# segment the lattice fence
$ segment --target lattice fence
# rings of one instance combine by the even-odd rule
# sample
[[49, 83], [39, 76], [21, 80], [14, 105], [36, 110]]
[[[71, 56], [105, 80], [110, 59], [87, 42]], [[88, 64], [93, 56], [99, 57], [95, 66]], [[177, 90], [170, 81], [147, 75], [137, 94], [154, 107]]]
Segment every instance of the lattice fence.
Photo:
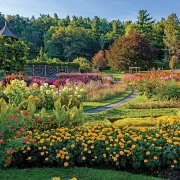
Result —
[[38, 76], [49, 77], [56, 76], [56, 74], [61, 73], [67, 73], [80, 72], [80, 70], [79, 69], [75, 69], [67, 66], [62, 66], [46, 65], [37, 65], [31, 64], [33, 65], [26, 65], [24, 69], [24, 71], [27, 75], [34, 76]]

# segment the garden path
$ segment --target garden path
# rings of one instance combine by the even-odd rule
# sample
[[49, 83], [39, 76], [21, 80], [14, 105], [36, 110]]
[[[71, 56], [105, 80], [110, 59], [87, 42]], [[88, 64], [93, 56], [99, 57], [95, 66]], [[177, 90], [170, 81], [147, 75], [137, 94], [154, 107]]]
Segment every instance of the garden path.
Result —
[[133, 93], [127, 97], [126, 97], [123, 99], [115, 103], [114, 103], [104, 106], [89, 110], [85, 111], [85, 114], [89, 114], [102, 112], [107, 110], [121, 105], [135, 98], [137, 94], [137, 92], [133, 91]]

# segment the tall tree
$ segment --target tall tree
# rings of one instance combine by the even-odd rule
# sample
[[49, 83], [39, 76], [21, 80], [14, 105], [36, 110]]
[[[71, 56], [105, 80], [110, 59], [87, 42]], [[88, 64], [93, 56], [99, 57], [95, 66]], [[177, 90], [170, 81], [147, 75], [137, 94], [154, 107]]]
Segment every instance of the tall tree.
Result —
[[164, 32], [165, 34], [164, 41], [168, 49], [170, 57], [169, 62], [169, 66], [172, 70], [177, 64], [180, 64], [180, 60], [179, 62], [180, 56], [180, 23], [178, 18], [176, 14], [171, 14], [168, 18], [166, 22], [165, 23], [165, 27]]
[[152, 32], [153, 26], [155, 22], [152, 17], [151, 18], [149, 13], [147, 13], [147, 10], [140, 10], [138, 14], [137, 20], [136, 31], [137, 32], [143, 35], [150, 41], [151, 41], [152, 36]]
[[54, 27], [52, 26], [47, 32], [45, 36], [45, 50], [46, 50], [49, 57], [58, 58], [65, 61], [71, 61], [77, 57], [84, 57], [90, 60], [91, 58], [94, 54], [99, 48], [98, 43], [96, 39], [91, 31], [80, 27], [80, 28], [70, 26], [66, 27]]
[[146, 70], [151, 67], [152, 63], [151, 51], [150, 46], [148, 42], [143, 35], [137, 34], [138, 33], [133, 33], [126, 36], [120, 36], [114, 43], [108, 51], [106, 51], [106, 56], [108, 60], [109, 64], [109, 65], [112, 69], [119, 70], [126, 70], [130, 67], [134, 66], [138, 66], [142, 68], [140, 69], [146, 69]]
[[5, 17], [0, 11], [0, 29], [2, 29], [5, 23]]
[[108, 62], [105, 56], [105, 52], [101, 50], [97, 52], [92, 59], [92, 63], [94, 67], [100, 69], [100, 70], [105, 69], [107, 68]]
[[173, 55], [180, 56], [180, 23], [178, 18], [176, 14], [171, 14], [173, 15], [168, 16], [168, 18], [166, 22], [165, 23], [165, 27], [164, 32], [165, 34], [164, 41], [169, 51], [170, 55]]

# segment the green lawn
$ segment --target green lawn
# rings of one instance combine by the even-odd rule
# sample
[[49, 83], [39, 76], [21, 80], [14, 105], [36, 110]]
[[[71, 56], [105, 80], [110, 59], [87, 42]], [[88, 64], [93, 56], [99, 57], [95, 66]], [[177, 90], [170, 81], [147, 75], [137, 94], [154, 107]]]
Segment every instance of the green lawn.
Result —
[[[115, 108], [113, 108], [104, 112], [103, 112], [96, 114], [86, 115], [86, 121], [101, 121], [105, 119], [106, 122], [108, 120], [112, 122], [114, 121], [122, 118], [126, 118], [145, 117], [150, 117], [150, 110], [148, 109], [130, 109], [128, 103], [127, 103], [123, 105]], [[176, 115], [178, 112], [178, 108], [160, 108], [156, 109], [153, 109], [153, 113], [154, 117], [168, 115]], [[129, 102], [130, 103], [138, 104], [139, 103], [146, 102], [149, 100], [145, 97], [141, 96], [137, 96], [135, 99]]]
[[51, 177], [59, 177], [63, 180], [67, 180], [71, 178], [75, 177], [79, 180], [157, 180], [161, 178], [156, 178], [149, 176], [138, 175], [132, 174], [126, 172], [118, 171], [106, 170], [102, 170], [87, 168], [81, 168], [77, 167], [79, 168], [66, 168], [68, 169], [62, 168], [38, 168], [20, 169], [16, 169], [0, 170], [0, 179], [3, 180], [50, 180]]
[[120, 95], [111, 99], [100, 102], [83, 102], [84, 108], [85, 111], [96, 108], [108, 105], [119, 101], [130, 95], [132, 92], [133, 91], [127, 91], [127, 92]]
[[113, 75], [115, 81], [119, 81], [120, 79], [124, 74], [121, 74], [120, 72], [113, 70], [102, 70], [101, 73], [106, 75], [110, 74]]

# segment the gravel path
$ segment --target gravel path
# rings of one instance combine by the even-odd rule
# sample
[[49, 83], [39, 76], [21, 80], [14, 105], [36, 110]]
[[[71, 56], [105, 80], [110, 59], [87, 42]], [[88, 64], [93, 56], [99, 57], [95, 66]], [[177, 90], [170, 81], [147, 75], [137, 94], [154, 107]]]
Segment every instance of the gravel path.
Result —
[[119, 106], [135, 98], [137, 94], [138, 93], [134, 92], [132, 94], [127, 97], [126, 97], [123, 99], [115, 103], [104, 106], [97, 108], [86, 111], [85, 110], [85, 114], [99, 113], [100, 112], [105, 111], [112, 108]]

